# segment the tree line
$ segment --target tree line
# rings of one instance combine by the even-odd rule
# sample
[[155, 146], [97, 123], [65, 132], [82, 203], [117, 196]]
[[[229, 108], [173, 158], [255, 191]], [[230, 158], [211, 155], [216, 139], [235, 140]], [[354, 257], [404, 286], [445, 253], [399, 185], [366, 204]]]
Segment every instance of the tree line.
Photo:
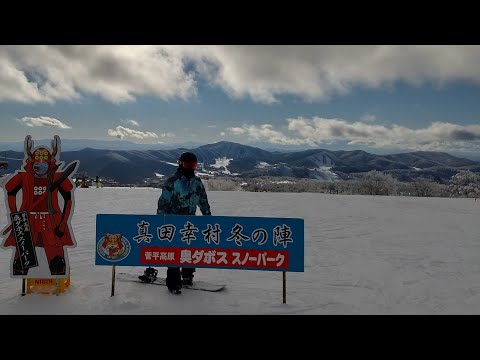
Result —
[[461, 171], [451, 177], [447, 183], [440, 183], [425, 177], [420, 177], [408, 182], [403, 182], [396, 179], [390, 174], [379, 171], [373, 170], [359, 175], [355, 179], [341, 180], [327, 180], [305, 179], [282, 177], [262, 177], [248, 178], [226, 177], [215, 177], [203, 179], [207, 191], [240, 191], [263, 192], [314, 192], [335, 194], [362, 195], [405, 196], [430, 197], [453, 197], [476, 198], [480, 197], [480, 175], [469, 170]]

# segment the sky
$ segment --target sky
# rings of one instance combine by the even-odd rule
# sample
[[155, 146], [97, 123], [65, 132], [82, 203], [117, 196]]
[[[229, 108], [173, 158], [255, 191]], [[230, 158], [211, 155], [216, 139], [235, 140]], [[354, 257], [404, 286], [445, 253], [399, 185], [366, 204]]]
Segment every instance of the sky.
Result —
[[[130, 214], [155, 214], [160, 189], [146, 188], [77, 188], [74, 192], [75, 208], [71, 223], [78, 247], [67, 249], [70, 262], [71, 284], [67, 292], [59, 295], [21, 294], [21, 280], [9, 278], [12, 249], [0, 249], [0, 315], [34, 314], [117, 315], [225, 315], [258, 315], [394, 314], [480, 314], [480, 254], [478, 250], [478, 219], [480, 215], [480, 202], [463, 198], [432, 198], [343, 195], [312, 193], [267, 193], [207, 191], [213, 215], [240, 216], [293, 217], [304, 219], [304, 272], [286, 272], [286, 305], [282, 297], [282, 273], [277, 271], [213, 269], [197, 269], [194, 279], [228, 284], [223, 292], [214, 293], [185, 289], [180, 296], [169, 293], [166, 287], [119, 281], [115, 282], [115, 296], [111, 297], [111, 266], [95, 266], [95, 214], [121, 213]], [[4, 197], [0, 195], [0, 229], [6, 225], [6, 209]], [[117, 267], [115, 271], [141, 275], [145, 267]], [[159, 276], [165, 276], [166, 268], [159, 267]]]
[[151, 144], [213, 143], [224, 140], [266, 148], [294, 149], [319, 147], [334, 150], [364, 150], [375, 153], [386, 153], [410, 151], [441, 151], [480, 156], [480, 101], [480, 46], [470, 45], [342, 45], [338, 46], [278, 45], [223, 46], [219, 45], [105, 45], [67, 46], [29, 45], [9, 46], [1, 45], [0, 50], [0, 141], [22, 141], [28, 133], [35, 139], [52, 138], [56, 133], [63, 139], [118, 139]]

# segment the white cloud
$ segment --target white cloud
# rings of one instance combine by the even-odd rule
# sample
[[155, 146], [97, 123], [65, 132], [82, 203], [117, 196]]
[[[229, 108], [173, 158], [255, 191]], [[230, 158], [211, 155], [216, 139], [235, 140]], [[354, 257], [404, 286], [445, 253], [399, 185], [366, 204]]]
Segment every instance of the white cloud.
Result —
[[239, 127], [232, 127], [227, 129], [229, 132], [235, 135], [241, 135], [246, 133], [247, 131], [246, 129]]
[[253, 141], [264, 141], [276, 144], [290, 145], [297, 144], [306, 144], [319, 146], [323, 144], [331, 144], [341, 141], [345, 141], [350, 145], [363, 145], [375, 148], [433, 151], [480, 151], [480, 125], [471, 125], [465, 126], [442, 122], [434, 122], [425, 128], [413, 129], [397, 125], [390, 126], [367, 124], [360, 122], [350, 123], [342, 119], [329, 119], [317, 117], [310, 119], [299, 117], [287, 119], [288, 124], [287, 133], [273, 129], [273, 125], [265, 124], [260, 126], [248, 125], [229, 129], [230, 133], [237, 135], [243, 134]]
[[209, 125], [206, 127], [211, 128], [215, 128], [218, 126], [214, 125]]
[[83, 93], [96, 94], [113, 103], [132, 101], [138, 96], [147, 95], [155, 96], [165, 100], [176, 98], [186, 99], [196, 94], [195, 82], [192, 76], [184, 70], [184, 58], [176, 51], [170, 51], [160, 46], [112, 46], [108, 45], [94, 46], [44, 46], [37, 45], [33, 46], [0, 46], [0, 100], [17, 101], [28, 103], [41, 102], [54, 102], [58, 100], [71, 100], [77, 98]]
[[213, 65], [205, 67], [211, 82], [221, 87], [233, 97], [237, 98], [248, 96], [256, 101], [270, 103], [278, 101], [278, 95], [295, 95], [307, 101], [328, 100], [331, 96], [346, 94], [355, 86], [378, 87], [389, 85], [399, 80], [415, 85], [419, 85], [430, 81], [437, 85], [453, 80], [480, 81], [480, 69], [477, 62], [480, 57], [480, 46], [367, 46], [363, 45], [353, 46], [267, 46], [209, 46], [207, 55], [203, 54], [203, 59]]
[[128, 125], [138, 127], [140, 126], [139, 122], [133, 119], [125, 119], [127, 120], [122, 120], [122, 122]]
[[381, 125], [373, 125], [360, 122], [349, 123], [340, 119], [326, 119], [316, 117], [312, 119], [297, 118], [288, 120], [288, 129], [297, 133], [304, 139], [320, 144], [343, 140], [352, 145], [356, 144], [365, 145], [377, 148], [397, 148], [417, 150], [455, 150], [461, 147], [475, 149], [480, 145], [480, 125], [473, 125], [465, 126], [439, 122], [435, 122], [426, 128], [412, 129], [394, 124], [389, 127]]
[[121, 139], [127, 138], [131, 139], [140, 140], [157, 140], [160, 138], [159, 137], [156, 133], [152, 132], [143, 132], [120, 126], [117, 126], [115, 130], [110, 129], [109, 128], [107, 132], [108, 136], [115, 137]]
[[54, 118], [43, 116], [39, 116], [41, 117], [24, 117], [20, 119], [17, 119], [17, 121], [29, 127], [40, 127], [44, 126], [51, 127], [55, 127], [61, 129], [71, 129], [71, 127], [59, 120]]
[[173, 137], [177, 136], [173, 133], [169, 132], [167, 133], [163, 133], [159, 136], [164, 137], [170, 137], [168, 138]]
[[296, 138], [292, 138], [285, 135], [281, 132], [273, 129], [273, 126], [269, 124], [264, 124], [260, 126], [250, 125], [245, 125], [241, 128], [238, 127], [228, 128], [229, 132], [235, 135], [241, 135], [246, 134], [250, 140], [259, 141], [267, 141], [275, 144], [288, 145], [296, 145], [308, 143], [308, 141], [303, 139]]
[[380, 45], [302, 46], [298, 45], [210, 46], [97, 45], [79, 46], [0, 46], [0, 101], [14, 101], [26, 103], [44, 102], [51, 103], [60, 100], [73, 100], [85, 93], [98, 95], [111, 102], [118, 103], [135, 100], [137, 96], [154, 96], [164, 100], [176, 98], [189, 99], [197, 94], [197, 82], [201, 79], [221, 88], [233, 98], [249, 97], [257, 102], [272, 103], [279, 101], [279, 95], [294, 95], [306, 101], [328, 100], [332, 96], [346, 94], [355, 87], [368, 87], [375, 88], [392, 85], [395, 81], [403, 81], [412, 85], [421, 85], [429, 81], [438, 87], [456, 79], [480, 83], [480, 68], [477, 63], [480, 56], [480, 46], [476, 45]]
[[227, 134], [226, 133], [222, 131], [221, 133], [220, 131], [220, 136], [223, 137]]
[[365, 114], [360, 118], [362, 120], [360, 121], [367, 122], [375, 122], [376, 120], [376, 116], [373, 114], [367, 114], [369, 113]]

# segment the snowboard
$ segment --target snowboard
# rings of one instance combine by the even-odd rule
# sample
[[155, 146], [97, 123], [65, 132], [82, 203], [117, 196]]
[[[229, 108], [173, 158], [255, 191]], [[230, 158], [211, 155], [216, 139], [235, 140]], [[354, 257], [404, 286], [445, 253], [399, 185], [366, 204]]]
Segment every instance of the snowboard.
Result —
[[[227, 284], [216, 284], [201, 280], [197, 281], [193, 280], [193, 286], [183, 285], [182, 290], [186, 289], [195, 290], [207, 291], [212, 292], [217, 292], [223, 290]], [[131, 281], [147, 285], [157, 285], [166, 286], [166, 279], [163, 277], [158, 277], [155, 281], [151, 283], [147, 283], [140, 280], [136, 274], [122, 273], [117, 273], [116, 279], [122, 281]]]

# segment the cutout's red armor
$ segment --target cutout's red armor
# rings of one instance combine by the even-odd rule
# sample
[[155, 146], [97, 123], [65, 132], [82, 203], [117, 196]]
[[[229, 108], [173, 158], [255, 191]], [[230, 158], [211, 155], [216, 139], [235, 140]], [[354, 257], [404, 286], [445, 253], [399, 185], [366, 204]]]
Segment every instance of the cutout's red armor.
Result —
[[[63, 173], [56, 171], [58, 167], [55, 158], [56, 148], [53, 149], [54, 154], [50, 153], [49, 149], [42, 147], [38, 148], [31, 154], [31, 144], [26, 146], [27, 160], [22, 172], [21, 170], [4, 185], [8, 195], [8, 204], [10, 212], [24, 211], [28, 212], [33, 241], [36, 247], [43, 247], [49, 264], [51, 275], [64, 275], [66, 270], [65, 261], [64, 246], [74, 246], [68, 225], [68, 221], [72, 210], [72, 199], [71, 192], [74, 187], [71, 181], [68, 177], [61, 182], [59, 186], [50, 191], [50, 187]], [[18, 250], [16, 250], [13, 268], [15, 275], [25, 275], [29, 269], [22, 269], [20, 265]], [[2, 246], [16, 246], [15, 238], [12, 230]], [[17, 194], [22, 189], [22, 198], [20, 208], [17, 210]], [[64, 207], [60, 210], [58, 193], [63, 197]]]

